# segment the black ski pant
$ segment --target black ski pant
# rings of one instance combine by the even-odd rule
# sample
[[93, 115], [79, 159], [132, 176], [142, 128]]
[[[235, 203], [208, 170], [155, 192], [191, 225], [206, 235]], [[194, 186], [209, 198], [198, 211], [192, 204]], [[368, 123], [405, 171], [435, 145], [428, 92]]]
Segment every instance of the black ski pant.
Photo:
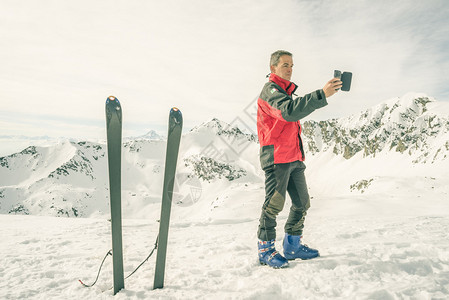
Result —
[[310, 201], [304, 173], [306, 167], [304, 163], [299, 161], [289, 163], [277, 164], [265, 169], [265, 189], [266, 195], [262, 210], [258, 231], [258, 238], [263, 241], [268, 241], [276, 238], [276, 217], [282, 210], [285, 204], [286, 192], [288, 192], [292, 202], [289, 215], [284, 228], [286, 233], [293, 235], [302, 235], [306, 213], [310, 206]]

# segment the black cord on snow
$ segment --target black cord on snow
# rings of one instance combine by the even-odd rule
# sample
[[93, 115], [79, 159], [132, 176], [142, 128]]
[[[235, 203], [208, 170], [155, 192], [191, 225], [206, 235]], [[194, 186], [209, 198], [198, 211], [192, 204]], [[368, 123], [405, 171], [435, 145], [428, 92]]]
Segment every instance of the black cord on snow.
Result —
[[158, 237], [157, 235], [156, 241], [154, 245], [154, 247], [151, 251], [150, 253], [141, 264], [139, 264], [135, 270], [126, 277], [124, 278], [127, 279], [131, 276], [151, 257], [153, 253], [157, 248], [158, 244]]
[[101, 269], [108, 255], [112, 255], [112, 249], [110, 249], [107, 253], [103, 259], [103, 260], [99, 268], [96, 279], [95, 280], [92, 284], [88, 285], [84, 283], [80, 280], [79, 281], [83, 286], [87, 287], [91, 287], [95, 285], [99, 277]]
[[[153, 248], [150, 253], [145, 259], [142, 263], [139, 264], [135, 270], [128, 275], [128, 276], [124, 278], [127, 279], [133, 275], [152, 255], [157, 248], [158, 244], [158, 237], [157, 235], [156, 241]], [[92, 284], [88, 285], [84, 283], [80, 280], [78, 281], [85, 287], [91, 287], [95, 285], [99, 277], [100, 272], [103, 265], [108, 255], [112, 255], [112, 249], [108, 251], [108, 252], [103, 259], [103, 260], [99, 268], [99, 270], [97, 276], [95, 280]]]

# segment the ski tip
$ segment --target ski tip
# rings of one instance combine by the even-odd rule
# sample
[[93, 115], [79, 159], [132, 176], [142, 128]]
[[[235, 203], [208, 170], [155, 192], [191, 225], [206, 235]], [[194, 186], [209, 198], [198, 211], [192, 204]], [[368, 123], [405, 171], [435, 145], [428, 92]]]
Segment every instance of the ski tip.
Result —
[[172, 107], [170, 111], [170, 115], [176, 115], [181, 116], [182, 114], [179, 108], [175, 107]]
[[114, 96], [109, 96], [106, 101], [106, 104], [111, 103], [109, 102], [116, 103], [118, 104], [119, 103], [118, 99]]
[[169, 121], [169, 124], [176, 125], [174, 124], [182, 126], [182, 121], [183, 117], [181, 111], [176, 107], [172, 107], [170, 111], [169, 117], [171, 121]]
[[182, 118], [182, 114], [180, 110], [176, 107], [172, 107], [170, 111], [170, 116], [172, 116], [179, 119], [180, 118]]
[[113, 105], [117, 107], [120, 107], [120, 101], [118, 101], [117, 97], [113, 96], [108, 96], [110, 97], [106, 98], [106, 105], [112, 104]]

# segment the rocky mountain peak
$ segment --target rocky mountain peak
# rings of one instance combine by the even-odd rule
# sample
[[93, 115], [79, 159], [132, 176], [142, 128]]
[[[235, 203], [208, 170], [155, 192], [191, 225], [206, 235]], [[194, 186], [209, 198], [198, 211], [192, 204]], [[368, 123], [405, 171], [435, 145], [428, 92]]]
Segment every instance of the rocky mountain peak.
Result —
[[309, 152], [314, 155], [320, 152], [329, 150], [348, 159], [359, 153], [365, 156], [374, 156], [381, 151], [395, 151], [407, 154], [414, 157], [414, 162], [430, 162], [439, 158], [443, 150], [449, 149], [449, 116], [438, 114], [429, 107], [429, 103], [435, 102], [434, 99], [423, 94], [415, 94], [409, 93], [400, 98], [390, 99], [357, 115], [350, 116], [350, 117], [319, 122], [309, 121], [303, 123], [305, 142]]

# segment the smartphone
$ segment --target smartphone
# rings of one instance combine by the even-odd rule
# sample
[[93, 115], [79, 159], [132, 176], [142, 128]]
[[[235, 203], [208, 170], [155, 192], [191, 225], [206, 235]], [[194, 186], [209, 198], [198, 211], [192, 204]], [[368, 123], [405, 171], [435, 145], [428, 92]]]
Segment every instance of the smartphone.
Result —
[[334, 70], [334, 78], [342, 79], [341, 78], [341, 71], [339, 70]]
[[350, 91], [351, 84], [352, 78], [352, 73], [350, 72], [343, 72], [342, 76], [341, 77], [342, 82], [343, 82], [341, 90], [344, 91]]
[[[352, 73], [350, 72], [343, 72], [343, 73], [339, 70], [334, 70], [334, 78], [337, 78], [341, 80], [342, 81], [342, 85], [341, 90], [344, 91], [350, 91], [351, 84], [352, 78]], [[336, 89], [337, 91], [340, 89]]]
[[[339, 70], [334, 70], [334, 78], [337, 78], [341, 80], [341, 71]], [[340, 89], [336, 89], [337, 91]]]

